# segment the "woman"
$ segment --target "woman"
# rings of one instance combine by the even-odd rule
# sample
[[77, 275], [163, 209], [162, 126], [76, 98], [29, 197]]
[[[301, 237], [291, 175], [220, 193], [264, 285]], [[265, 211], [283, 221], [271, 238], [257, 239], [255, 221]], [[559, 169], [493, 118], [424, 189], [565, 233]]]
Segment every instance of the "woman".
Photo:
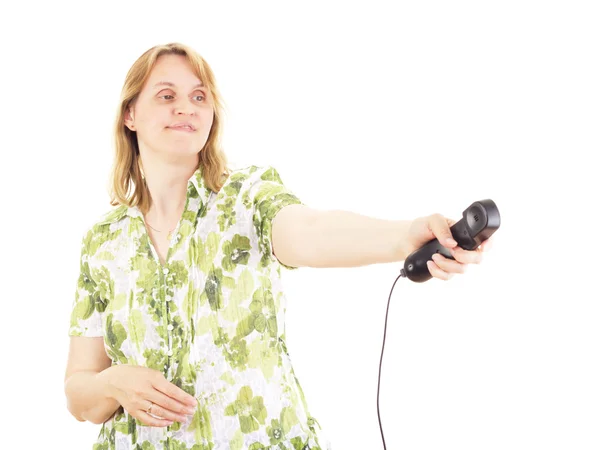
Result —
[[[286, 300], [280, 284], [280, 267], [341, 267], [402, 260], [412, 249], [434, 236], [447, 236], [449, 222], [438, 215], [412, 221], [384, 221], [342, 212], [327, 216], [307, 207], [284, 186], [275, 168], [253, 166], [231, 171], [219, 143], [222, 131], [222, 104], [211, 68], [193, 49], [181, 44], [170, 44], [149, 49], [135, 62], [126, 77], [115, 125], [116, 150], [111, 197], [112, 210], [91, 226], [82, 239], [81, 268], [71, 319], [69, 356], [64, 384], [70, 412], [79, 420], [102, 424], [95, 449], [329, 449], [329, 443], [309, 410], [286, 349], [284, 322]], [[434, 276], [445, 279], [481, 258], [481, 250], [463, 253], [429, 268]], [[353, 234], [360, 229], [377, 231], [364, 245]]]

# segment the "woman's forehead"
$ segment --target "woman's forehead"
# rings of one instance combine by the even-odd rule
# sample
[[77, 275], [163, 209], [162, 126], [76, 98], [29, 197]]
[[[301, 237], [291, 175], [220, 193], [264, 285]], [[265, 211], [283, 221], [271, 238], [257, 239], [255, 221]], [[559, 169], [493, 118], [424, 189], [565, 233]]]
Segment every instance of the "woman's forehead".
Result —
[[[164, 55], [159, 58], [153, 68], [145, 86], [151, 89], [163, 87], [182, 88], [188, 88], [193, 89], [205, 87], [201, 79], [197, 76], [189, 62], [185, 57], [178, 55]], [[178, 58], [167, 58], [172, 56], [178, 56]]]

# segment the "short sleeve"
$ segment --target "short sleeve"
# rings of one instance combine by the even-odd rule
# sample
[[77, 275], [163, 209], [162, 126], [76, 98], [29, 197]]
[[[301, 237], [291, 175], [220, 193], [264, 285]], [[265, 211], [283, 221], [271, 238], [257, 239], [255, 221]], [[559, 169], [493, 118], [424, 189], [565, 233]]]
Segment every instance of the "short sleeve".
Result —
[[290, 270], [298, 269], [298, 267], [288, 266], [280, 262], [273, 253], [272, 236], [272, 221], [277, 214], [283, 207], [294, 204], [304, 204], [299, 198], [284, 185], [277, 170], [271, 166], [259, 167], [257, 171], [252, 174], [252, 181], [249, 192], [252, 202], [252, 218], [258, 237], [260, 250], [263, 255], [261, 262], [264, 266], [276, 262]]
[[102, 314], [105, 308], [106, 302], [101, 296], [97, 285], [91, 275], [89, 262], [90, 254], [89, 242], [93, 231], [89, 230], [83, 238], [81, 245], [80, 268], [71, 314], [69, 332], [69, 336], [75, 336], [96, 337], [103, 336], [102, 321]]

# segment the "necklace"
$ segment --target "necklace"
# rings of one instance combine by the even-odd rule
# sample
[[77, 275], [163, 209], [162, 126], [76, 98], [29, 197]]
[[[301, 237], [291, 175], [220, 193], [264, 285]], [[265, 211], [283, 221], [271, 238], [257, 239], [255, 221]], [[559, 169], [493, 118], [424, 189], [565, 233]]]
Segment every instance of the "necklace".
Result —
[[[171, 240], [172, 236], [172, 232], [176, 229], [173, 229], [168, 232], [167, 237], [168, 240]], [[145, 223], [153, 230], [157, 232], [162, 233], [162, 231], [160, 231], [151, 226], [148, 222]]]

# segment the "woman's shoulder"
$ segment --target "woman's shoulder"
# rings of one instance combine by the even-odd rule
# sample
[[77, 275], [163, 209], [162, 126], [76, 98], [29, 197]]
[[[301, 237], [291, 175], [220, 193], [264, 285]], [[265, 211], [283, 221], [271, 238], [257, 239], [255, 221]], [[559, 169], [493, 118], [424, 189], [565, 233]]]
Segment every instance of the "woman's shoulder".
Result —
[[108, 210], [103, 213], [97, 221], [97, 225], [104, 225], [120, 221], [127, 215], [129, 208], [127, 205], [117, 205]]
[[87, 235], [90, 233], [94, 234], [103, 232], [109, 229], [111, 224], [118, 222], [124, 218], [127, 214], [129, 209], [127, 205], [117, 205], [101, 213], [91, 220], [89, 221], [84, 233]]
[[266, 164], [255, 164], [235, 166], [229, 171], [229, 181], [240, 181], [251, 180], [254, 182], [261, 180], [269, 180], [275, 177], [279, 177], [277, 170], [272, 165]]
[[244, 175], [247, 176], [251, 175], [264, 166], [262, 166], [255, 164], [241, 164], [235, 165], [235, 164], [230, 167], [229, 172], [230, 176], [237, 175], [235, 176], [240, 176]]

